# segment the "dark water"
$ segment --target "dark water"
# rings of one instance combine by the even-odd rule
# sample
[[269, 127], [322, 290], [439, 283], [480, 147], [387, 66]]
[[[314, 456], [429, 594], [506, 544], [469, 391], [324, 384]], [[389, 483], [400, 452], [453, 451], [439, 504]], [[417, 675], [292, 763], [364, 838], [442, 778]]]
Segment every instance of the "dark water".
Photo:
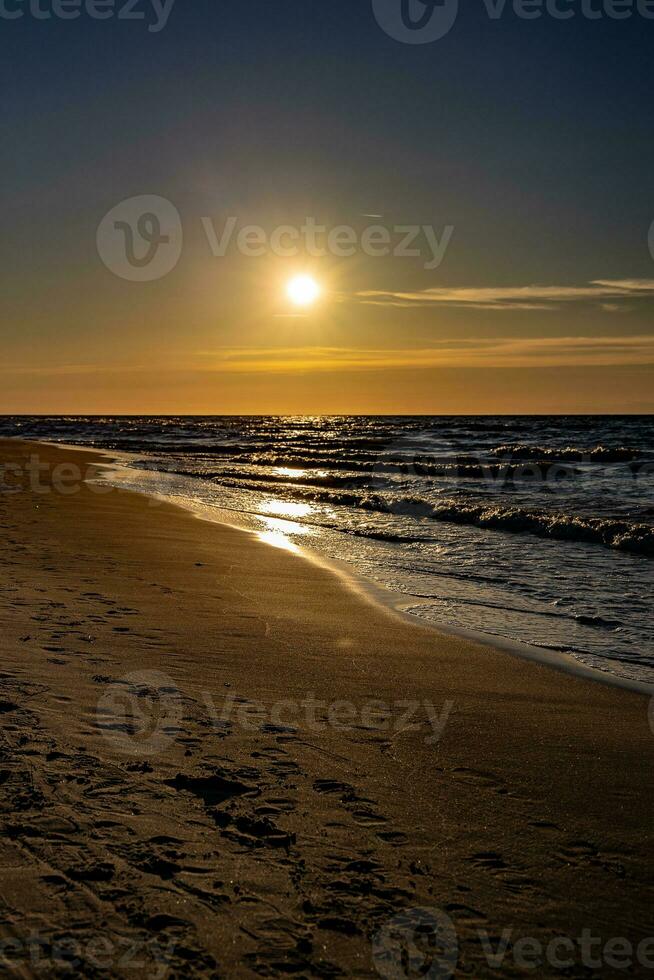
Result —
[[654, 680], [654, 623], [652, 613], [654, 569], [654, 417], [356, 417], [46, 418], [0, 418], [0, 434], [104, 447], [136, 454], [121, 481], [137, 488], [170, 496], [197, 510], [228, 509], [235, 521], [256, 529], [269, 542], [290, 548], [301, 544], [342, 560], [406, 598], [406, 607], [420, 617], [571, 653], [586, 663], [630, 677]]

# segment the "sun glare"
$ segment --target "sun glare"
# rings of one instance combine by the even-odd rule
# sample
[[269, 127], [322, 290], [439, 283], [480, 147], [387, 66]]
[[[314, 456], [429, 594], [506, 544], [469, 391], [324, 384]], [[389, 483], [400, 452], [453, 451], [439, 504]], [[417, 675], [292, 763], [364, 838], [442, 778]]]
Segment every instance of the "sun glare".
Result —
[[319, 285], [311, 276], [305, 275], [299, 275], [290, 280], [286, 287], [287, 294], [293, 304], [297, 306], [306, 307], [311, 306], [318, 298], [321, 291]]

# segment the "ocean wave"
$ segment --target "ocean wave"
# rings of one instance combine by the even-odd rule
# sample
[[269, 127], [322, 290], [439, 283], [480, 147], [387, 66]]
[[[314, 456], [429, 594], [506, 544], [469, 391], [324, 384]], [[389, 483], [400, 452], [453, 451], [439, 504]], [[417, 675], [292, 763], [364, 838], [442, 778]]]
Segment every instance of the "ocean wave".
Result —
[[396, 497], [372, 493], [362, 494], [351, 492], [313, 491], [296, 488], [290, 494], [317, 502], [348, 506], [383, 513], [415, 517], [456, 524], [474, 526], [481, 529], [519, 534], [530, 534], [538, 537], [571, 542], [596, 544], [627, 552], [654, 557], [654, 528], [648, 525], [608, 518], [585, 518], [560, 513], [550, 514], [526, 510], [518, 507], [505, 508], [476, 504], [459, 503], [452, 501], [434, 503], [421, 497]]
[[392, 543], [402, 543], [406, 544], [421, 543], [433, 543], [436, 539], [424, 536], [404, 534], [364, 527], [360, 527], [350, 531], [341, 527], [339, 530], [350, 533], [354, 536], [367, 538]]
[[350, 474], [346, 476], [313, 474], [294, 475], [290, 474], [273, 474], [239, 470], [227, 470], [203, 474], [205, 478], [221, 481], [229, 480], [232, 486], [236, 483], [242, 483], [247, 487], [255, 487], [259, 489], [265, 489], [270, 485], [292, 486], [339, 487], [346, 487], [350, 488], [369, 485], [369, 478]]
[[164, 466], [153, 464], [147, 461], [138, 461], [137, 468], [169, 474], [214, 481], [230, 487], [247, 489], [276, 491], [278, 487], [291, 488], [295, 486], [323, 488], [352, 488], [369, 486], [369, 478], [354, 474], [343, 475], [310, 473], [300, 475], [259, 472], [255, 470], [237, 469], [214, 470], [193, 466]]
[[[484, 462], [474, 457], [443, 457], [417, 456], [409, 460], [401, 458], [383, 458], [374, 461], [355, 459], [350, 456], [345, 458], [298, 456], [288, 454], [272, 456], [257, 454], [245, 454], [240, 458], [230, 457], [229, 462], [239, 462], [244, 468], [239, 472], [225, 470], [207, 473], [213, 480], [222, 477], [252, 479], [251, 472], [255, 473], [257, 479], [268, 479], [272, 482], [320, 482], [323, 478], [320, 474], [312, 475], [310, 470], [326, 470], [354, 474], [370, 474], [370, 479], [380, 480], [384, 475], [423, 478], [499, 479], [510, 480], [516, 477], [524, 479], [526, 466], [533, 476], [539, 472], [543, 478], [551, 472], [552, 460], [532, 460], [525, 462], [513, 463], [495, 460]], [[250, 466], [293, 469], [309, 471], [297, 476], [275, 473], [266, 474], [245, 469]], [[559, 477], [582, 474], [583, 470], [569, 463]]]
[[623, 624], [620, 620], [614, 619], [610, 619], [597, 615], [574, 614], [573, 618], [578, 624], [583, 625], [607, 629], [613, 630], [622, 628]]
[[491, 455], [519, 459], [539, 459], [551, 461], [567, 461], [608, 463], [613, 462], [627, 462], [641, 459], [643, 455], [642, 451], [628, 447], [606, 447], [601, 445], [590, 448], [581, 448], [568, 446], [560, 448], [553, 448], [520, 444], [515, 445], [503, 445], [490, 450]]
[[[163, 464], [165, 472], [201, 477], [218, 481], [222, 479], [289, 484], [294, 483], [321, 486], [371, 486], [373, 480], [379, 482], [388, 477], [390, 486], [394, 476], [414, 478], [492, 479], [494, 483], [500, 480], [507, 482], [515, 478], [525, 479], [525, 464], [530, 475], [546, 477], [551, 469], [551, 462], [540, 461], [514, 465], [502, 462], [434, 461], [425, 458], [417, 459], [409, 463], [401, 461], [365, 462], [349, 459], [340, 460], [302, 459], [286, 456], [275, 457], [273, 461], [246, 455], [244, 459], [229, 457], [229, 463], [240, 463], [240, 469], [211, 469], [211, 462], [215, 466], [216, 461], [208, 458], [205, 467]], [[570, 464], [559, 477], [583, 474], [582, 470]], [[261, 467], [269, 467], [279, 470], [284, 469], [297, 472], [275, 472], [269, 468], [267, 472]], [[330, 471], [328, 475], [319, 470]]]

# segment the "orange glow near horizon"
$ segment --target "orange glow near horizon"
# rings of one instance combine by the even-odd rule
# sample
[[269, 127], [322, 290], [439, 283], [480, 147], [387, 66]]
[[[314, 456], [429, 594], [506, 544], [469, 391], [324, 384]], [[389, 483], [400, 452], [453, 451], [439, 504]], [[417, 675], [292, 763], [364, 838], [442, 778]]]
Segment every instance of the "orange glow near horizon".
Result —
[[[337, 414], [548, 414], [645, 413], [654, 411], [654, 343], [648, 301], [638, 297], [649, 293], [649, 284], [630, 288], [632, 308], [620, 313], [557, 296], [558, 308], [543, 288], [536, 298], [547, 310], [504, 309], [502, 304], [523, 302], [512, 292], [432, 291], [428, 306], [417, 291], [387, 296], [368, 290], [363, 297], [355, 291], [367, 278], [358, 267], [347, 273], [328, 264], [262, 264], [243, 259], [238, 267], [242, 278], [216, 279], [216, 267], [202, 268], [185, 282], [172, 275], [152, 285], [120, 284], [108, 277], [69, 294], [61, 287], [63, 300], [45, 323], [42, 310], [22, 310], [6, 339], [0, 371], [0, 414], [322, 415]], [[302, 275], [314, 285], [300, 284], [296, 296], [304, 303], [314, 295], [314, 306], [295, 306], [287, 289]], [[466, 310], [450, 307], [454, 301], [467, 304]]]

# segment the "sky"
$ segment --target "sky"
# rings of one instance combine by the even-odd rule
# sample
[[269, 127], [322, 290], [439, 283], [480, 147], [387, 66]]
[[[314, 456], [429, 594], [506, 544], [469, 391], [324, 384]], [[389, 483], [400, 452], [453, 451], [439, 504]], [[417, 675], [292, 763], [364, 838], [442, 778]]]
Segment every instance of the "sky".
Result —
[[[2, 177], [0, 413], [185, 413], [576, 413], [654, 412], [654, 4], [612, 5], [612, 0], [557, 0], [574, 17], [526, 19], [510, 2], [472, 0], [460, 5], [449, 31], [424, 43], [399, 20], [403, 3], [416, 23], [431, 12], [420, 0], [242, 0], [238, 4], [212, 0], [116, 0], [65, 0], [0, 0], [0, 167]], [[312, 276], [322, 292], [312, 307], [294, 307], [285, 288], [298, 275]]]

